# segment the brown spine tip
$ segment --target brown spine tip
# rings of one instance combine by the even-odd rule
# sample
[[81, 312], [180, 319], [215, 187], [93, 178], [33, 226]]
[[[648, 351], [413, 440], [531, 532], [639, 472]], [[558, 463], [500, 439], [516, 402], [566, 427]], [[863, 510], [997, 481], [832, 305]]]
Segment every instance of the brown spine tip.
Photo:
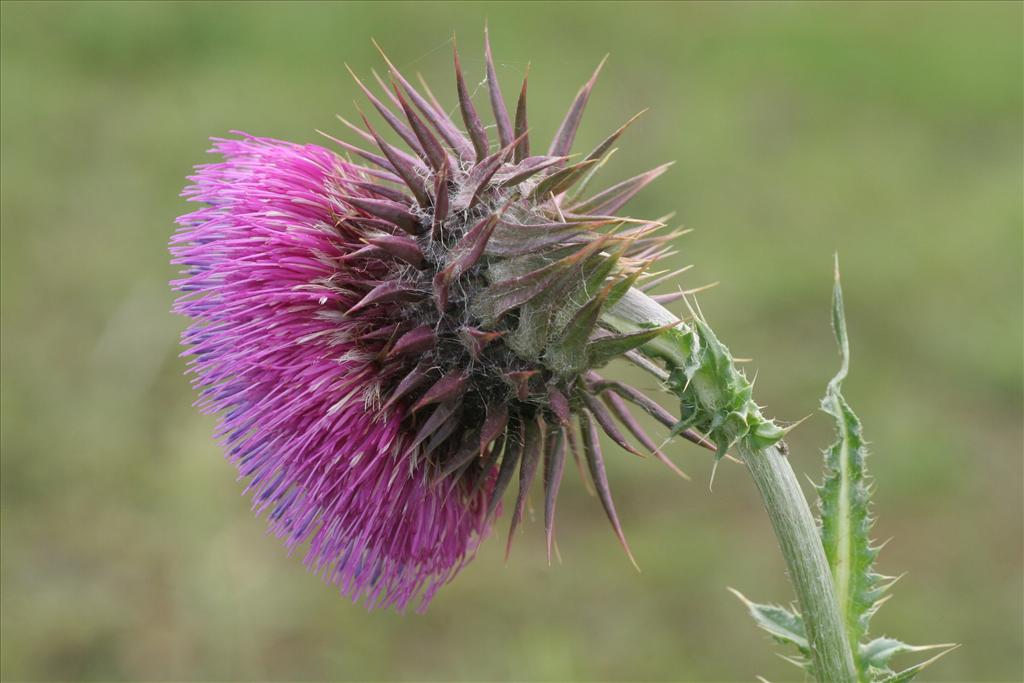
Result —
[[493, 112], [499, 136], [499, 140], [502, 147], [509, 145], [513, 138], [511, 122], [502, 96], [495, 69], [489, 37], [488, 27], [484, 28], [485, 58], [488, 89]]
[[427, 162], [435, 172], [439, 172], [448, 162], [446, 153], [441, 143], [433, 134], [407, 102], [396, 85], [394, 89], [396, 96], [413, 132], [421, 144]]
[[456, 44], [453, 35], [453, 53], [457, 91], [461, 113], [475, 151], [476, 159], [478, 163], [486, 157], [489, 149], [489, 141], [483, 124], [474, 106], [463, 75]]
[[480, 439], [479, 448], [481, 455], [488, 444], [493, 441], [503, 434], [504, 434], [509, 421], [508, 408], [505, 403], [498, 403], [487, 406], [486, 411], [486, 416], [480, 434]]
[[423, 155], [423, 150], [419, 142], [408, 127], [387, 107], [369, 89], [358, 77], [348, 64], [344, 64], [347, 70], [365, 96], [385, 120], [408, 145], [418, 154]]
[[364, 115], [363, 120], [374, 139], [378, 147], [383, 153], [387, 160], [386, 169], [394, 172], [406, 185], [413, 194], [421, 207], [426, 208], [431, 204], [423, 179], [423, 174], [418, 172], [418, 168], [426, 169], [421, 162], [413, 162], [412, 158], [398, 150], [383, 140], [370, 125]]
[[579, 214], [591, 213], [602, 214], [614, 213], [645, 187], [665, 172], [673, 163], [667, 163], [621, 182], [572, 207], [573, 212]]
[[528, 493], [534, 479], [538, 466], [542, 459], [546, 437], [546, 423], [538, 416], [534, 419], [527, 423], [525, 440], [520, 468], [519, 488], [506, 544], [505, 559], [507, 563], [516, 530], [523, 517]]
[[591, 92], [600, 72], [608, 58], [607, 54], [598, 65], [590, 79], [580, 89], [553, 140], [548, 153], [554, 156], [563, 156], [569, 154]]
[[547, 559], [550, 566], [554, 537], [554, 524], [557, 499], [561, 481], [563, 477], [566, 445], [565, 429], [557, 428], [550, 433], [548, 446], [545, 451], [544, 472], [544, 521], [547, 555]]
[[516, 426], [512, 428], [506, 438], [506, 443], [498, 474], [492, 490], [486, 513], [486, 519], [492, 518], [501, 501], [502, 497], [510, 482], [521, 455], [523, 444], [523, 426], [521, 421], [517, 420]]
[[661, 448], [656, 444], [630, 412], [624, 400], [613, 392], [605, 392], [603, 397], [611, 412], [636, 438], [655, 457], [673, 472], [685, 480], [690, 480], [689, 476], [684, 472], [662, 452]]
[[438, 110], [419, 93], [390, 60], [377, 43], [373, 41], [388, 67], [397, 84], [413, 102], [420, 111], [430, 122], [449, 146], [460, 154], [471, 149], [470, 144], [443, 111]]
[[519, 97], [517, 103], [514, 127], [514, 134], [518, 142], [515, 147], [514, 151], [513, 160], [517, 162], [521, 161], [529, 156], [529, 151], [530, 147], [528, 134], [527, 111], [527, 89], [530, 66], [528, 63], [524, 76]]
[[592, 414], [586, 408], [580, 412], [580, 426], [583, 438], [584, 450], [588, 463], [592, 480], [602, 505], [620, 543], [634, 567], [639, 571], [639, 567], [630, 549], [625, 537], [611, 496], [602, 454], [596, 425]]
[[583, 401], [602, 429], [615, 443], [628, 452], [638, 456], [643, 456], [640, 452], [629, 443], [619, 429], [611, 415], [602, 403], [585, 391], [582, 395]]

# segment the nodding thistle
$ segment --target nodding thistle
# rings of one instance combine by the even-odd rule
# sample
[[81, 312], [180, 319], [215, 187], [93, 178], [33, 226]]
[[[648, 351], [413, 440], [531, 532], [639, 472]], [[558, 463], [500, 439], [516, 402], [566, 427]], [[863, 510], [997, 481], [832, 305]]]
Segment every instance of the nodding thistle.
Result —
[[[306, 563], [358, 601], [402, 607], [420, 593], [424, 603], [473, 553], [518, 473], [518, 493], [510, 515], [510, 545], [531, 487], [543, 487], [545, 529], [550, 557], [557, 495], [567, 455], [588, 471], [616, 535], [629, 553], [608, 488], [598, 433], [635, 453], [624, 431], [680, 474], [633, 417], [630, 403], [671, 427], [678, 421], [632, 387], [604, 379], [596, 371], [613, 358], [642, 345], [676, 323], [621, 334], [602, 325], [602, 314], [649, 272], [676, 236], [660, 222], [620, 216], [626, 203], [667, 168], [662, 166], [594, 193], [588, 185], [634, 117], [583, 156], [571, 156], [577, 130], [600, 69], [580, 88], [553, 140], [543, 148], [528, 128], [525, 77], [514, 110], [506, 109], [488, 42], [485, 47], [486, 77], [494, 124], [486, 126], [469, 93], [456, 50], [453, 63], [462, 125], [451, 119], [429, 91], [415, 88], [385, 56], [390, 81], [376, 91], [352, 74], [369, 103], [405, 145], [390, 144], [362, 112], [360, 125], [348, 123], [360, 145], [330, 138], [358, 164], [332, 150], [243, 135], [215, 141], [214, 150], [224, 161], [199, 167], [184, 195], [206, 206], [181, 218], [172, 245], [174, 262], [185, 268], [176, 309], [194, 322], [184, 335], [203, 409], [222, 415], [219, 430], [226, 452], [247, 480], [256, 507], [291, 548], [309, 541]], [[696, 443], [708, 443], [690, 428], [682, 434]]]
[[[418, 598], [420, 608], [470, 559], [500, 510], [504, 493], [517, 489], [509, 516], [508, 552], [532, 489], [541, 488], [548, 557], [553, 549], [557, 497], [569, 457], [591, 483], [624, 550], [632, 558], [612, 501], [601, 445], [601, 434], [629, 453], [647, 451], [684, 477], [632, 414], [641, 410], [675, 434], [714, 451], [716, 464], [729, 451], [739, 454], [762, 496], [798, 596], [799, 612], [744, 601], [759, 624], [800, 651], [796, 662], [823, 682], [906, 682], [935, 658], [897, 673], [888, 664], [894, 654], [928, 650], [883, 637], [861, 644], [887, 583], [872, 567], [878, 548], [872, 545], [860, 425], [839, 392], [849, 355], [838, 283], [833, 316], [844, 362], [823, 403], [838, 425], [841, 438], [829, 453], [819, 524], [811, 514], [781, 440], [787, 430], [762, 415], [750, 382], [685, 293], [649, 297], [646, 292], [677, 275], [651, 272], [676, 237], [661, 220], [640, 220], [624, 214], [626, 202], [666, 170], [664, 165], [596, 192], [588, 188], [635, 116], [584, 155], [572, 154], [579, 123], [602, 65], [578, 91], [552, 141], [542, 149], [528, 127], [526, 77], [511, 113], [505, 104], [485, 31], [486, 85], [493, 123], [486, 126], [468, 89], [456, 50], [453, 57], [460, 123], [452, 119], [426, 86], [415, 88], [385, 56], [390, 83], [376, 75], [375, 89], [352, 74], [394, 144], [360, 111], [361, 124], [347, 123], [359, 145], [329, 137], [341, 151], [244, 135], [213, 142], [223, 161], [199, 167], [183, 196], [204, 206], [182, 217], [171, 245], [173, 262], [183, 267], [175, 309], [193, 321], [183, 335], [202, 410], [221, 415], [217, 435], [252, 493], [254, 507], [291, 549], [306, 545], [305, 563], [357, 602], [402, 608]], [[622, 355], [653, 376], [679, 403], [678, 418], [639, 390], [598, 374], [603, 365]], [[693, 309], [685, 323], [660, 305], [681, 298]]]

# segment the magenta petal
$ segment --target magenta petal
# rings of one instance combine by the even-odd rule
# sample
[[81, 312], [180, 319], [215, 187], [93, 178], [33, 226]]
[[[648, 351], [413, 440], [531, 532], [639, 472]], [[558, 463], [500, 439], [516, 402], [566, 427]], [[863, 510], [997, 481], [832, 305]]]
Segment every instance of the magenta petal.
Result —
[[357, 352], [355, 340], [375, 320], [374, 306], [351, 318], [344, 315], [365, 293], [365, 288], [346, 288], [336, 272], [345, 257], [365, 245], [355, 228], [336, 219], [347, 211], [345, 197], [358, 196], [365, 202], [380, 202], [358, 185], [362, 172], [327, 149], [247, 136], [214, 141], [214, 151], [225, 160], [200, 167], [183, 196], [206, 206], [182, 217], [171, 247], [174, 262], [183, 268], [175, 310], [193, 321], [183, 334], [202, 410], [220, 414], [219, 434], [227, 456], [246, 480], [255, 511], [266, 514], [271, 529], [291, 549], [306, 545], [305, 564], [353, 599], [369, 605], [403, 608], [419, 596], [423, 605], [471, 557], [486, 529], [482, 491], [473, 496], [448, 496], [430, 486], [429, 471], [409, 464], [417, 461], [411, 435], [402, 430], [403, 407], [380, 408], [369, 398], [378, 385], [378, 366]]

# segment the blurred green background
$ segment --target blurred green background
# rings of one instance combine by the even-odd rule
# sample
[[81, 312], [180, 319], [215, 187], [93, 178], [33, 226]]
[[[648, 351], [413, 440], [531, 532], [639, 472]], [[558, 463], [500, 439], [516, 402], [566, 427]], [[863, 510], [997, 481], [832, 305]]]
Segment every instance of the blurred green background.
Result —
[[381, 63], [369, 41], [377, 37], [400, 67], [423, 73], [446, 101], [453, 101], [449, 36], [455, 30], [471, 79], [482, 80], [481, 29], [487, 17], [508, 98], [531, 60], [532, 130], [552, 133], [576, 89], [606, 52], [612, 52], [578, 141], [587, 148], [643, 106], [653, 108], [629, 133], [605, 179], [621, 178], [671, 158], [680, 161], [632, 206], [636, 216], [672, 211], [695, 232], [681, 241], [679, 263], [695, 262], [686, 284], [723, 283], [700, 297], [703, 310], [736, 354], [755, 358], [758, 397], [770, 413], [791, 421], [815, 413], [790, 439], [796, 471], [817, 478], [831, 428], [816, 403], [837, 364], [828, 318], [832, 253], [842, 254], [854, 366], [847, 393], [873, 442], [878, 539], [895, 538], [880, 558], [883, 573], [908, 572], [872, 629], [915, 642], [963, 643], [925, 677], [935, 681], [1021, 681], [1022, 669], [1022, 4], [791, 4], [2, 4], [2, 676], [3, 680], [586, 680], [715, 681], [800, 679], [724, 588], [733, 585], [756, 599], [787, 602], [792, 594], [757, 494], [741, 467], [723, 466], [709, 492], [710, 458], [685, 444], [675, 453], [695, 481], [678, 481], [655, 462], [613, 456], [610, 473], [620, 513], [643, 572], [637, 575], [620, 551], [597, 503], [569, 478], [560, 507], [561, 566], [546, 566], [540, 522], [530, 523], [503, 564], [504, 525], [425, 615], [368, 612], [338, 597], [264, 533], [210, 436], [215, 421], [195, 414], [176, 339], [184, 321], [171, 315], [167, 244], [189, 166], [205, 160], [206, 138], [234, 129], [299, 141], [319, 141], [314, 128], [340, 133], [334, 113], [351, 114], [357, 92], [342, 63], [364, 74]]

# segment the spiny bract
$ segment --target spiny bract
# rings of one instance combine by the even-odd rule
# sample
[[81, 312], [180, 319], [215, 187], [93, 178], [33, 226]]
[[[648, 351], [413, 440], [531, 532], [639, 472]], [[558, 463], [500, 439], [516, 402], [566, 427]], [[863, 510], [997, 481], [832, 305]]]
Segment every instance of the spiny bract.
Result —
[[194, 321], [183, 337], [204, 409], [222, 414], [219, 432], [227, 452], [249, 483], [257, 510], [268, 511], [271, 527], [291, 548], [310, 542], [305, 562], [357, 601], [402, 607], [419, 594], [425, 602], [473, 553], [518, 469], [518, 495], [511, 515], [510, 544], [538, 471], [543, 484], [545, 529], [550, 557], [556, 499], [568, 452], [587, 470], [617, 535], [626, 546], [608, 489], [598, 431], [635, 454], [620, 425], [670, 467], [675, 468], [630, 414], [628, 401], [669, 427], [677, 420], [638, 390], [597, 376], [594, 369], [652, 339], [662, 327], [621, 336], [601, 327], [601, 314], [639, 281], [654, 285], [644, 272], [670, 249], [663, 223], [614, 215], [640, 190], [665, 170], [664, 165], [591, 195], [585, 190], [629, 122], [580, 159], [569, 153], [598, 72], [580, 89], [548, 149], [537, 155], [528, 132], [525, 77], [513, 117], [506, 110], [485, 33], [486, 78], [497, 140], [493, 142], [474, 105], [455, 53], [455, 77], [464, 132], [424, 86], [422, 94], [388, 61], [391, 88], [377, 75], [381, 96], [356, 79], [365, 96], [408, 149], [388, 143], [364, 115], [363, 127], [347, 124], [374, 152], [330, 138], [368, 165], [357, 165], [327, 149], [254, 137], [214, 141], [223, 162], [199, 167], [184, 195], [207, 206], [183, 217], [171, 247], [175, 262], [185, 267], [176, 309]]

